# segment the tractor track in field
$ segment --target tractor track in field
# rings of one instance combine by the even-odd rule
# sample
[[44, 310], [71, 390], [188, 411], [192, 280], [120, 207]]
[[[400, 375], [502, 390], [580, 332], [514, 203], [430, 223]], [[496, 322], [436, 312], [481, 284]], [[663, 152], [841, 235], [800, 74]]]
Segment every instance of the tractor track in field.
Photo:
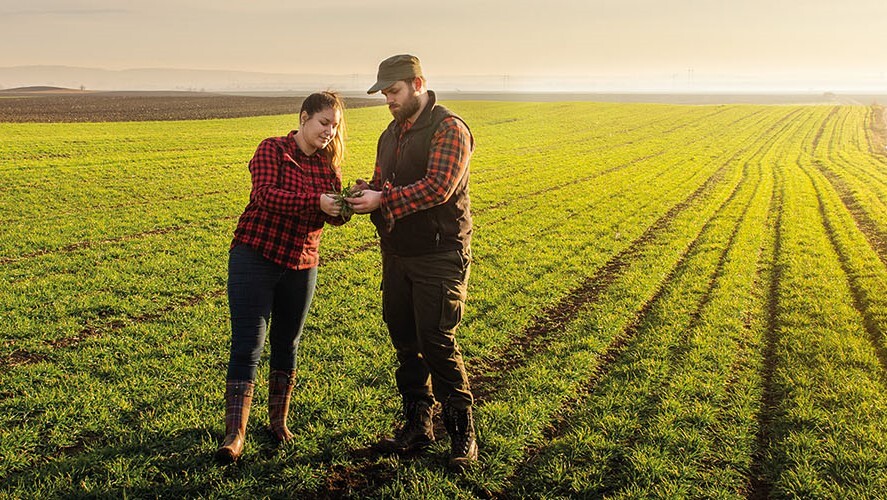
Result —
[[[660, 283], [654, 294], [638, 311], [630, 323], [623, 329], [622, 334], [614, 338], [599, 357], [600, 361], [592, 370], [590, 378], [585, 381], [576, 395], [564, 402], [554, 414], [551, 424], [545, 431], [543, 441], [547, 442], [560, 436], [576, 408], [582, 400], [590, 395], [599, 382], [609, 371], [610, 366], [615, 362], [638, 332], [655, 304], [660, 300], [669, 282], [685, 267], [687, 257], [698, 247], [701, 236], [706, 232], [709, 226], [735, 197], [747, 176], [744, 172], [743, 177], [733, 188], [730, 194], [706, 222], [694, 239], [684, 251], [666, 277]], [[710, 280], [707, 289], [691, 316], [690, 323], [686, 330], [692, 329], [699, 321], [702, 309], [709, 301], [718, 276], [722, 275], [727, 256], [745, 217], [755, 198], [761, 182], [759, 177], [753, 193], [743, 208], [742, 215], [738, 217], [728, 242], [721, 252], [715, 271]], [[509, 490], [513, 487], [515, 479], [521, 477], [522, 471], [532, 467], [542, 449], [541, 445], [527, 448], [524, 460], [506, 480], [507, 485], [504, 491], [498, 492], [492, 496], [509, 498], [513, 496]], [[789, 119], [790, 114], [772, 126], [768, 133]], [[752, 156], [758, 156], [764, 149], [766, 144], [762, 144]], [[746, 162], [744, 168], [746, 173], [750, 162]], [[745, 151], [740, 151], [734, 158]]]
[[[756, 197], [761, 181], [759, 176], [753, 191], [738, 217], [726, 243], [721, 250], [714, 268], [709, 277], [706, 287], [681, 334], [676, 344], [669, 349], [668, 375], [664, 377], [657, 391], [647, 396], [647, 404], [639, 405], [641, 409], [638, 413], [637, 421], [641, 423], [650, 421], [662, 406], [664, 391], [673, 386], [673, 376], [681, 367], [675, 360], [685, 359], [692, 349], [689, 336], [699, 326], [704, 309], [711, 301], [717, 282], [723, 275], [728, 255], [733, 246], [744, 221]], [[659, 300], [671, 279], [684, 273], [688, 267], [687, 258], [698, 250], [701, 243], [701, 237], [709, 230], [710, 226], [736, 198], [740, 188], [748, 179], [746, 163], [746, 173], [729, 197], [706, 223], [666, 280], [663, 281], [663, 290], [658, 290], [654, 300]], [[641, 428], [635, 428], [633, 433], [624, 444], [625, 448], [634, 449], [640, 438]], [[639, 315], [628, 338], [634, 338], [638, 331], [655, 302], [647, 310], [647, 314]], [[595, 384], [583, 392], [586, 396], [592, 393]], [[570, 404], [563, 407], [567, 409], [574, 408], [576, 404]], [[569, 422], [570, 415], [563, 417], [563, 422]], [[547, 440], [554, 439], [555, 435], [546, 437]], [[618, 464], [614, 464], [614, 469], [618, 469]]]
[[[553, 220], [549, 220], [547, 225], [543, 226], [536, 226], [536, 230], [529, 234], [526, 237], [540, 238], [548, 235], [551, 230], [558, 227], [571, 217], [571, 213], [566, 213], [564, 217]], [[660, 198], [654, 198], [636, 206], [636, 210], [635, 214], [642, 212], [650, 205], [660, 200]], [[537, 266], [537, 275], [549, 272], [549, 267], [542, 268]], [[681, 188], [677, 187], [662, 196], [663, 197], [669, 196]], [[664, 170], [652, 177], [656, 179], [667, 172]], [[515, 215], [526, 212], [526, 210], [515, 212]], [[628, 217], [619, 220], [623, 223]], [[484, 314], [482, 312], [478, 314]]]
[[[584, 280], [582, 284], [570, 292], [560, 301], [543, 310], [534, 322], [520, 334], [511, 340], [503, 350], [479, 361], [476, 366], [471, 367], [471, 372], [479, 374], [472, 376], [472, 388], [476, 398], [482, 401], [500, 383], [492, 373], [503, 372], [519, 367], [533, 354], [529, 348], [539, 340], [572, 321], [584, 305], [598, 299], [600, 295], [616, 278], [624, 269], [633, 256], [645, 245], [659, 234], [666, 230], [672, 219], [721, 180], [732, 162], [747, 150], [743, 149], [737, 152], [727, 160], [698, 188], [688, 197], [671, 208], [625, 249], [617, 254], [601, 267], [595, 275]], [[768, 133], [789, 119], [792, 115], [788, 115], [771, 127]], [[485, 385], [491, 389], [484, 389]]]
[[[598, 358], [598, 362], [590, 371], [589, 375], [575, 395], [564, 401], [554, 413], [550, 423], [543, 433], [542, 442], [549, 442], [562, 436], [577, 408], [581, 406], [583, 400], [588, 398], [613, 365], [642, 330], [645, 322], [666, 292], [669, 284], [681, 273], [686, 270], [688, 257], [699, 248], [701, 238], [709, 229], [712, 223], [737, 195], [746, 178], [745, 173], [732, 189], [730, 193], [700, 228], [693, 240], [688, 243], [664, 278], [658, 284], [654, 292], [640, 307], [618, 335], [614, 337]], [[515, 497], [512, 490], [515, 480], [523, 476], [525, 471], [533, 468], [545, 446], [540, 444], [528, 447], [525, 451], [523, 460], [505, 480], [506, 487], [492, 496], [510, 498]], [[700, 300], [685, 331], [692, 329], [694, 322], [698, 320], [699, 314], [714, 286], [716, 276], [710, 280], [707, 292]], [[726, 245], [722, 251], [719, 265], [723, 266], [730, 245]], [[738, 218], [731, 237], [731, 242], [737, 233], [743, 219]], [[687, 345], [673, 353], [678, 356], [688, 349]], [[649, 400], [659, 398], [660, 394], [650, 394]], [[714, 276], [720, 271], [720, 267], [715, 270]], [[744, 214], [752, 202], [746, 205]], [[628, 262], [624, 262], [623, 268], [628, 266]]]
[[854, 196], [850, 188], [845, 181], [832, 171], [824, 166], [818, 161], [814, 160], [813, 164], [834, 189], [842, 203], [854, 219], [855, 225], [864, 236], [883, 264], [887, 265], [887, 234], [881, 231], [879, 227]]
[[[645, 317], [649, 315], [652, 308], [661, 298], [667, 284], [684, 264], [685, 260], [694, 246], [698, 244], [699, 239], [707, 226], [737, 193], [743, 180], [740, 180], [722, 204], [713, 214], [681, 255], [666, 277], [660, 283], [653, 296], [640, 308], [631, 322], [623, 329], [622, 334], [614, 338], [599, 357], [599, 363], [595, 366], [590, 375], [576, 395], [563, 403], [555, 413], [550, 426], [546, 429], [543, 441], [549, 441], [559, 435], [579, 402], [593, 391], [602, 377], [608, 373], [611, 366], [622, 353], [628, 344], [636, 335]], [[510, 497], [507, 493], [513, 486], [515, 478], [520, 477], [522, 470], [532, 467], [542, 449], [539, 445], [527, 449], [524, 460], [506, 480], [505, 497]], [[769, 136], [772, 131], [782, 124], [782, 132], [788, 127], [790, 118], [798, 112], [787, 115], [770, 127], [765, 135]], [[721, 170], [726, 169], [732, 161], [748, 149], [738, 152], [722, 166]], [[740, 217], [731, 237], [732, 242], [742, 221]], [[761, 145], [752, 157], [757, 156], [765, 147], [766, 143]], [[751, 197], [743, 212], [746, 213], [754, 198]], [[726, 259], [727, 248], [720, 257]]]
[[518, 335], [509, 339], [509, 343], [501, 350], [472, 364], [469, 370], [472, 374], [472, 390], [477, 401], [482, 403], [500, 383], [498, 374], [520, 367], [535, 353], [531, 349], [540, 339], [548, 337], [551, 333], [561, 330], [576, 317], [583, 306], [596, 300], [627, 266], [631, 258], [644, 246], [665, 230], [674, 217], [715, 185], [722, 180], [731, 159], [714, 172], [706, 181], [685, 199], [673, 206], [650, 226], [635, 240], [601, 266], [593, 276], [587, 278], [577, 287], [567, 293], [560, 301], [542, 310], [533, 322]]
[[765, 281], [769, 281], [766, 302], [766, 324], [762, 350], [762, 361], [760, 377], [762, 389], [758, 413], [756, 417], [757, 428], [748, 484], [747, 498], [757, 500], [771, 498], [772, 484], [767, 474], [767, 462], [766, 455], [774, 431], [773, 426], [779, 411], [778, 403], [780, 399], [774, 384], [774, 379], [777, 363], [776, 349], [778, 340], [779, 289], [783, 274], [783, 267], [778, 260], [782, 252], [782, 219], [784, 207], [785, 184], [781, 174], [774, 169], [775, 180], [768, 211], [768, 220], [773, 220], [771, 226], [773, 247], [765, 268], [759, 268], [760, 273], [766, 276]]
[[[877, 224], [866, 211], [853, 194], [846, 181], [819, 161], [814, 159], [811, 164], [821, 173], [832, 186], [842, 203], [854, 219], [856, 226], [876, 252], [882, 263], [887, 264], [887, 234], [880, 230]], [[823, 122], [814, 139], [811, 149], [816, 150], [829, 120], [837, 113], [838, 108], [833, 108], [831, 112]]]
[[[724, 276], [724, 270], [729, 253], [733, 246], [744, 221], [757, 195], [761, 182], [760, 174], [753, 191], [738, 217], [726, 243], [720, 251], [717, 262], [707, 284], [704, 292], [701, 296], [694, 310], [690, 314], [690, 318], [683, 330], [685, 334], [699, 327], [704, 309], [711, 301], [718, 280]], [[708, 231], [711, 223], [718, 218], [728, 205], [733, 202], [741, 186], [748, 178], [747, 170], [749, 165], [746, 163], [743, 179], [736, 187], [727, 200], [718, 208], [713, 217], [706, 222], [699, 234], [703, 235]], [[676, 348], [677, 356], [671, 356], [676, 359], [686, 354], [691, 348], [686, 344], [689, 339], [683, 338], [684, 344]], [[698, 250], [701, 239], [697, 237], [692, 243], [686, 254], [691, 255]], [[686, 268], [686, 263], [682, 261], [676, 275], [683, 273]], [[674, 370], [673, 365], [670, 369], [671, 374]]]
[[[758, 413], [755, 418], [757, 427], [746, 489], [746, 497], [753, 500], [771, 499], [773, 486], [769, 473], [767, 454], [775, 433], [774, 426], [780, 412], [780, 396], [774, 381], [778, 360], [776, 351], [779, 340], [780, 289], [784, 274], [784, 267], [779, 258], [783, 255], [783, 216], [785, 209], [785, 173], [776, 167], [772, 171], [774, 180], [767, 218], [771, 236], [767, 238], [760, 251], [771, 250], [769, 257], [759, 261], [756, 282], [763, 284], [768, 283], [766, 287], [766, 314], [763, 341], [760, 351], [762, 360], [759, 377], [762, 387]], [[824, 123], [813, 137], [812, 147], [813, 151], [823, 135]], [[835, 108], [823, 122], [825, 123], [836, 112]], [[795, 161], [800, 166], [800, 157]]]
[[862, 318], [864, 327], [883, 371], [887, 373], [887, 350], [881, 342], [884, 333], [880, 329], [877, 321], [871, 310], [865, 291], [859, 282], [859, 277], [851, 270], [850, 258], [839, 241], [837, 229], [828, 214], [823, 201], [824, 194], [814, 181], [812, 176], [808, 170], [803, 168], [799, 163], [798, 165], [808, 178], [816, 193], [819, 213], [831, 246], [838, 258], [842, 271], [846, 278], [853, 301], [853, 305]]
[[[755, 325], [754, 307], [750, 307], [743, 316], [742, 327], [746, 335], [737, 338], [737, 352], [729, 371], [730, 375], [725, 384], [725, 393], [729, 395], [735, 394], [735, 387], [740, 378], [741, 368], [748, 365], [755, 353], [756, 344], [753, 340], [749, 340], [749, 334], [759, 330], [760, 326]], [[761, 245], [758, 249], [751, 294], [757, 302], [755, 307], [766, 306], [766, 291], [763, 284], [766, 280], [763, 274], [763, 263], [761, 259], [765, 258], [764, 253], [769, 240], [763, 236]], [[768, 214], [765, 218], [765, 223], [769, 224], [771, 217], [770, 209], [772, 205], [775, 188], [772, 187], [768, 204]], [[762, 182], [764, 172], [761, 170], [759, 182]]]
[[869, 307], [865, 292], [859, 283], [858, 278], [850, 268], [849, 257], [839, 244], [836, 229], [827, 214], [821, 197], [823, 193], [818, 193], [819, 210], [831, 245], [838, 256], [841, 268], [847, 279], [855, 309], [859, 312], [863, 319], [863, 324], [883, 370], [887, 373], [887, 349], [879, 342], [884, 334], [879, 327], [876, 320]]

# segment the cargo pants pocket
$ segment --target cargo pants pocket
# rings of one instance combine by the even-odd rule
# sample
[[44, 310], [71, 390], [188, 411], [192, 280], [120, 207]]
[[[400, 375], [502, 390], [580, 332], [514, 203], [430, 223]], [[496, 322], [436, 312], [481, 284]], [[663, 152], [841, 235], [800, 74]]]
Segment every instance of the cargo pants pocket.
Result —
[[445, 332], [454, 333], [456, 328], [461, 322], [464, 312], [467, 293], [467, 287], [465, 283], [445, 283], [441, 283], [442, 291], [442, 299], [440, 321], [439, 326], [441, 331]]

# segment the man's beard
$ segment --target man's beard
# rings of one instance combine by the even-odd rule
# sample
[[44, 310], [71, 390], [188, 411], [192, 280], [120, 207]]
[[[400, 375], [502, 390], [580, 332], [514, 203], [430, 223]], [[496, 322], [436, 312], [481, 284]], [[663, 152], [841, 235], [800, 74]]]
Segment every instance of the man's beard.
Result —
[[397, 122], [402, 124], [419, 110], [420, 104], [418, 96], [412, 95], [408, 101], [403, 105], [391, 111], [394, 118]]

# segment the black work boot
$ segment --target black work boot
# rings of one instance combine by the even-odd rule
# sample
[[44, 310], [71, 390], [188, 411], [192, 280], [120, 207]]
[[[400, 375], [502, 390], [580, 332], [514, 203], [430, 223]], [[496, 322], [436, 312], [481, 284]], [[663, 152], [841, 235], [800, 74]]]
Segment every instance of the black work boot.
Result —
[[451, 440], [451, 450], [449, 464], [450, 468], [461, 472], [478, 460], [478, 450], [471, 408], [460, 409], [447, 404], [443, 410], [444, 423]]
[[403, 400], [403, 421], [401, 427], [396, 430], [393, 437], [385, 438], [378, 443], [377, 448], [385, 453], [407, 454], [422, 451], [434, 442], [432, 419], [432, 409], [430, 404], [423, 400], [416, 401], [410, 400]]

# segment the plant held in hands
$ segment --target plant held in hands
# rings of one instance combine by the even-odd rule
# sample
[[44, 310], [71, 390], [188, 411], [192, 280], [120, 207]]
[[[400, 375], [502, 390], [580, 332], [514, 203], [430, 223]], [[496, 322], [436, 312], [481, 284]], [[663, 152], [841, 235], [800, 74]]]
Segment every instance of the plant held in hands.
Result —
[[344, 198], [355, 198], [363, 196], [363, 191], [358, 189], [351, 190], [353, 186], [344, 186], [340, 192], [334, 191], [329, 194], [337, 203], [341, 208], [341, 217], [346, 220], [351, 217], [354, 213], [353, 209], [349, 203]]

